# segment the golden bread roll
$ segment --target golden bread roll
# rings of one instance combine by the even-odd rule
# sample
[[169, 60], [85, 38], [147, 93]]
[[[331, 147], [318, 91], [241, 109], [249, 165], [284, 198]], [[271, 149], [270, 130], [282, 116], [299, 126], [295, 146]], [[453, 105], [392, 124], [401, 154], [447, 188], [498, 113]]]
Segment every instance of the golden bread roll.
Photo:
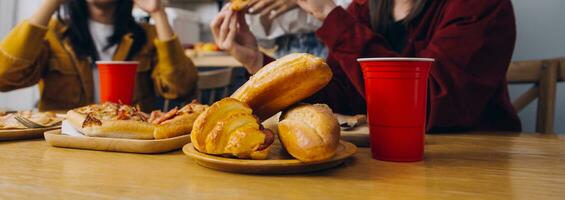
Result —
[[238, 11], [242, 10], [247, 7], [247, 6], [249, 2], [249, 0], [232, 0], [231, 6], [230, 8], [234, 11]]
[[290, 106], [312, 95], [327, 85], [333, 75], [328, 65], [321, 59], [310, 54], [300, 53], [294, 53], [270, 63], [262, 68], [231, 96], [231, 97], [249, 105], [254, 110], [254, 114], [258, 116], [262, 121]]
[[306, 104], [302, 104], [288, 110], [281, 116], [281, 120], [278, 126], [279, 139], [287, 151], [295, 158], [304, 162], [314, 162], [329, 159], [335, 155], [339, 143], [340, 135], [340, 129], [339, 124], [331, 109], [326, 104], [316, 104], [312, 105]]
[[191, 139], [194, 146], [198, 151], [209, 154], [234, 156], [240, 158], [265, 159], [268, 155], [270, 145], [273, 143], [274, 137], [273, 133], [269, 130], [262, 127], [256, 117], [252, 114], [252, 110], [245, 104], [235, 99], [229, 98], [225, 98], [213, 104], [196, 119], [191, 134]]

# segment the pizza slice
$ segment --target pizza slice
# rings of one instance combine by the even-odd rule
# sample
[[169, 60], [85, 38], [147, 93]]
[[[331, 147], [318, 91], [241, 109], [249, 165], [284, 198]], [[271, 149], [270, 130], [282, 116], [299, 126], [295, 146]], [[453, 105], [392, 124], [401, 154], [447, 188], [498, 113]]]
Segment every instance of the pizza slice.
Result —
[[208, 107], [197, 102], [193, 102], [180, 109], [175, 108], [168, 112], [154, 111], [149, 115], [141, 111], [138, 108], [126, 105], [113, 103], [95, 104], [86, 106], [71, 110], [67, 114], [67, 118], [72, 127], [87, 136], [96, 137], [126, 138], [129, 139], [158, 139], [169, 138], [191, 133], [192, 128], [192, 124], [196, 117]]

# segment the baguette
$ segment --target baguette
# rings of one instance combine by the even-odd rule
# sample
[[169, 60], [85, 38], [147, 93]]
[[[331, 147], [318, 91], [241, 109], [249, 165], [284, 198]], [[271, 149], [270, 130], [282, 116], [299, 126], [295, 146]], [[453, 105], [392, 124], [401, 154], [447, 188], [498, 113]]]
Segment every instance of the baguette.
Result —
[[280, 123], [278, 125], [278, 132], [280, 141], [288, 152], [295, 158], [304, 162], [315, 162], [329, 159], [335, 155], [339, 143], [340, 135], [340, 129], [339, 124], [331, 109], [326, 104], [316, 104], [312, 105], [306, 104], [302, 104], [294, 107], [282, 114]]
[[322, 59], [309, 54], [301, 53], [294, 53], [270, 63], [262, 68], [231, 96], [231, 97], [249, 105], [254, 110], [254, 114], [258, 116], [261, 120], [267, 119], [271, 116], [300, 101], [312, 95], [327, 85], [333, 76], [330, 68]]

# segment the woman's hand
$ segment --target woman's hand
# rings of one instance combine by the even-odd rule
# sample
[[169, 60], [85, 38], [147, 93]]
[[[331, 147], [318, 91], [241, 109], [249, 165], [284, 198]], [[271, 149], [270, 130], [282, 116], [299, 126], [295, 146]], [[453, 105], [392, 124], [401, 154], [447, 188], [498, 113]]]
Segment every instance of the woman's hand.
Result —
[[158, 12], [162, 12], [163, 11], [163, 7], [160, 0], [134, 0], [135, 5], [139, 8], [152, 15]]
[[263, 54], [258, 49], [256, 38], [251, 32], [244, 17], [245, 13], [241, 12], [235, 12], [229, 9], [229, 3], [216, 17], [211, 23], [210, 25], [216, 44], [222, 49], [227, 51], [240, 62], [244, 65], [249, 72], [253, 74], [261, 68], [263, 64]]
[[66, 3], [70, 1], [71, 0], [44, 0], [41, 6], [40, 7], [28, 20], [31, 24], [42, 26], [47, 26], [51, 17], [54, 13], [61, 5]]
[[269, 19], [273, 19], [290, 10], [294, 8], [297, 8], [298, 6], [296, 2], [298, 0], [250, 0], [248, 12], [251, 14], [257, 14], [268, 17]]
[[333, 0], [296, 0], [298, 5], [303, 9], [308, 12], [321, 21], [324, 21], [328, 14], [337, 6]]
[[141, 9], [150, 14], [151, 18], [155, 21], [155, 25], [157, 33], [158, 40], [164, 41], [168, 40], [174, 37], [174, 32], [168, 21], [168, 18], [165, 12], [160, 0], [134, 0], [135, 6]]

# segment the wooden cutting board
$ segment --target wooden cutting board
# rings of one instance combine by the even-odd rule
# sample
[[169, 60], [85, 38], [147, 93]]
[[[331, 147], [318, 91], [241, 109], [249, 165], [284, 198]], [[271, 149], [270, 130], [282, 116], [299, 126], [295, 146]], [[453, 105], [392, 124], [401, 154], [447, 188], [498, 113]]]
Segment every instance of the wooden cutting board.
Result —
[[184, 135], [172, 138], [152, 140], [129, 139], [111, 138], [80, 136], [75, 136], [63, 135], [60, 130], [54, 130], [52, 131], [45, 132], [44, 136], [48, 144], [55, 147], [73, 148], [78, 149], [92, 150], [116, 152], [136, 153], [151, 154], [168, 152], [182, 148], [186, 144], [190, 142], [190, 135]]

